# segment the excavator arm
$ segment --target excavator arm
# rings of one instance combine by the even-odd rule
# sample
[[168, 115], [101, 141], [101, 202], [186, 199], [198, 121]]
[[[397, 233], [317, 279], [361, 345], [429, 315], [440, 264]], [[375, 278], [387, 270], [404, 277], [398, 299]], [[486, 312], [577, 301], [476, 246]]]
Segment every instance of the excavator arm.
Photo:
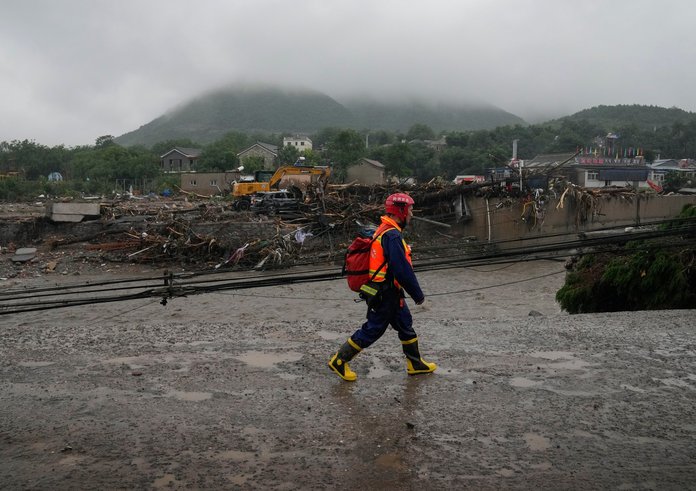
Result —
[[330, 167], [308, 166], [282, 166], [274, 173], [269, 182], [270, 189], [277, 189], [280, 182], [285, 176], [299, 176], [304, 175], [313, 176], [317, 176], [316, 180], [323, 181], [324, 186], [330, 175]]

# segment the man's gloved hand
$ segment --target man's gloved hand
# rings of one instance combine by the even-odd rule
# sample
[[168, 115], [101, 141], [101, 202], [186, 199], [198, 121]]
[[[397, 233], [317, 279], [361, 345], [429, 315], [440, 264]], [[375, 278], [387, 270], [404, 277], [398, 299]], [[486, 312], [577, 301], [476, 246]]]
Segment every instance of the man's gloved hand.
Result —
[[428, 311], [429, 309], [429, 303], [426, 302], [424, 297], [420, 302], [416, 302], [417, 307], [418, 305], [418, 310], [423, 311]]

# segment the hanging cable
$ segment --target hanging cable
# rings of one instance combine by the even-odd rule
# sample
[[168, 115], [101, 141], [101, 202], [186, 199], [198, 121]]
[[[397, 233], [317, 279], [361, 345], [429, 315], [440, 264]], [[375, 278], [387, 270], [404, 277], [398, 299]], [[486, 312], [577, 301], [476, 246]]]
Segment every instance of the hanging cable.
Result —
[[[166, 272], [160, 279], [161, 283], [152, 283], [153, 278], [137, 280], [114, 280], [113, 284], [123, 285], [116, 288], [94, 288], [94, 286], [106, 286], [109, 282], [60, 287], [51, 292], [49, 288], [9, 290], [0, 293], [0, 315], [74, 306], [158, 297], [163, 305], [172, 298], [205, 293], [335, 280], [341, 278], [341, 272], [334, 267], [325, 267], [299, 273], [287, 272], [244, 275], [236, 278], [229, 278], [229, 273], [182, 273]], [[587, 236], [570, 241], [559, 241], [531, 247], [512, 248], [505, 250], [486, 248], [479, 254], [461, 253], [442, 258], [436, 258], [418, 261], [413, 267], [417, 272], [527, 261], [539, 259], [557, 258], [561, 254], [569, 255], [581, 251], [588, 252], [597, 250], [608, 251], [617, 251], [628, 241], [671, 238], [673, 243], [661, 244], [661, 247], [687, 247], [693, 245], [693, 226], [688, 223], [666, 230], [650, 230], [591, 237]], [[114, 295], [86, 296], [107, 293], [137, 290], [139, 287], [143, 290]], [[129, 281], [136, 283], [143, 280], [146, 285], [130, 287], [124, 284]], [[57, 296], [59, 291], [65, 298], [49, 300], [48, 296]]]

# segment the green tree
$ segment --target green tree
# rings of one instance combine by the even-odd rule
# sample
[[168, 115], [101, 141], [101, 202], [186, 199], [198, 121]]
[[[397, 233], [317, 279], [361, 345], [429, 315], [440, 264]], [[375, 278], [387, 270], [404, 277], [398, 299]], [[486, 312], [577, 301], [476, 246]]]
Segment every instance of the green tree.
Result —
[[669, 171], [664, 175], [663, 187], [664, 191], [669, 192], [677, 191], [683, 187], [687, 184], [688, 179], [679, 172], [677, 171]]
[[654, 151], [650, 149], [646, 149], [643, 153], [644, 159], [646, 163], [653, 163], [656, 158], [655, 152]]
[[99, 136], [95, 141], [95, 147], [99, 148], [103, 148], [117, 144], [114, 141], [115, 136], [109, 135]]
[[7, 169], [15, 169], [23, 172], [25, 178], [30, 180], [37, 179], [41, 176], [46, 177], [52, 172], [64, 172], [69, 160], [69, 152], [62, 145], [52, 148], [27, 140], [19, 141], [15, 140], [9, 143], [5, 142], [0, 157], [0, 167]]
[[239, 161], [237, 154], [242, 150], [252, 144], [246, 134], [239, 132], [230, 132], [220, 139], [204, 147], [198, 162], [198, 171], [224, 171], [233, 169], [239, 166]]
[[371, 158], [379, 161], [384, 165], [387, 176], [404, 177], [412, 175], [412, 165], [414, 158], [413, 150], [411, 146], [406, 143], [398, 143], [393, 145], [372, 149], [370, 153]]
[[316, 152], [312, 149], [305, 149], [302, 155], [305, 159], [305, 165], [319, 165], [320, 160], [320, 156], [318, 152]]
[[245, 158], [240, 163], [244, 168], [243, 170], [244, 174], [252, 174], [258, 170], [263, 170], [265, 167], [265, 161], [263, 157], [259, 156], [250, 156]]
[[284, 145], [279, 148], [277, 160], [280, 165], [291, 165], [295, 163], [298, 159], [300, 155], [299, 150], [295, 146], [291, 145]]
[[452, 132], [444, 136], [448, 147], [455, 147], [464, 148], [468, 146], [469, 142], [470, 132]]
[[449, 147], [444, 149], [439, 158], [440, 162], [441, 171], [447, 179], [452, 179], [467, 169], [471, 160], [468, 151], [460, 147]]
[[342, 130], [341, 128], [333, 127], [327, 127], [322, 129], [312, 136], [313, 146], [315, 148], [322, 148], [327, 146]]
[[408, 131], [405, 137], [407, 141], [418, 140], [430, 140], [435, 139], [435, 133], [431, 127], [425, 124], [418, 123], [411, 126]]
[[365, 145], [362, 137], [356, 130], [343, 130], [335, 135], [333, 139], [329, 141], [326, 155], [334, 165], [335, 176], [339, 179], [343, 178], [348, 165], [359, 160], [361, 158], [366, 155]]

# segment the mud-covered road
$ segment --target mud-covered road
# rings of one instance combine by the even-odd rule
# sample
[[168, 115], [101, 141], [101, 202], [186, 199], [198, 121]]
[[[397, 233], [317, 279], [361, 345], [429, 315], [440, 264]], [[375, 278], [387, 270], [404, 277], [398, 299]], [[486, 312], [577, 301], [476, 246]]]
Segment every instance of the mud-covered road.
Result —
[[[432, 375], [408, 378], [395, 332], [388, 332], [377, 344], [360, 354], [351, 365], [360, 378], [353, 384], [341, 381], [326, 367], [329, 356], [361, 322], [364, 312], [340, 281], [175, 299], [165, 306], [145, 300], [0, 317], [0, 489], [418, 489], [686, 489], [696, 483], [696, 310], [566, 316], [553, 299], [563, 280], [562, 263], [538, 262], [509, 266], [427, 273], [420, 276], [428, 299], [426, 308], [412, 307], [424, 357], [441, 367]], [[16, 289], [18, 279], [0, 285]], [[54, 281], [86, 281], [85, 276]]]

